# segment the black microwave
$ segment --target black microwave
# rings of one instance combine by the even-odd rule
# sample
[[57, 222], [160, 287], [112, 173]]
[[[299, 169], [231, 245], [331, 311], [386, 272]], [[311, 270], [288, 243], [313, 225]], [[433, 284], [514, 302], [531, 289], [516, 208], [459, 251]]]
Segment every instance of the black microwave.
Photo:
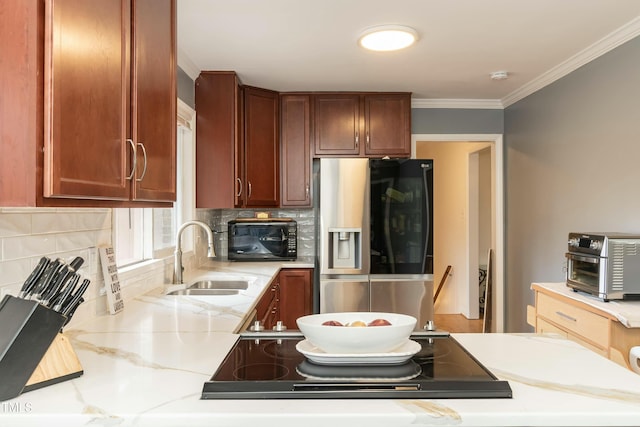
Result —
[[263, 220], [254, 218], [248, 219], [239, 219], [228, 221], [228, 259], [234, 261], [264, 261], [297, 260], [297, 222], [289, 218], [271, 218]]

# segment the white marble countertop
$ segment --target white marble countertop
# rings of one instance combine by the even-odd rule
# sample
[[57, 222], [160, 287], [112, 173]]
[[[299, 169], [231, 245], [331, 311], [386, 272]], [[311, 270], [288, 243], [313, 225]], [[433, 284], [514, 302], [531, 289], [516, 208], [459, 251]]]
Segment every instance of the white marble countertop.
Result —
[[583, 303], [599, 310], [607, 313], [614, 317], [622, 324], [628, 328], [640, 328], [640, 301], [630, 301], [612, 300], [605, 302], [601, 299], [595, 296], [582, 292], [575, 292], [567, 286], [564, 281], [559, 283], [535, 283], [532, 285], [537, 285], [549, 291]]
[[127, 302], [124, 312], [92, 321], [66, 332], [84, 368], [84, 376], [23, 394], [15, 399], [0, 403], [0, 426], [76, 426], [87, 425], [110, 426], [306, 426], [398, 426], [421, 425], [492, 426], [553, 426], [638, 425], [640, 418], [640, 376], [572, 342], [554, 335], [516, 334], [454, 334], [455, 338], [499, 378], [508, 380], [513, 391], [513, 399], [368, 400], [199, 400], [203, 383], [209, 379], [237, 338], [232, 332], [245, 316], [243, 310], [251, 308], [260, 292], [260, 286], [266, 286], [280, 265], [221, 264], [220, 271], [256, 276], [256, 280], [244, 297], [172, 297], [154, 292]]

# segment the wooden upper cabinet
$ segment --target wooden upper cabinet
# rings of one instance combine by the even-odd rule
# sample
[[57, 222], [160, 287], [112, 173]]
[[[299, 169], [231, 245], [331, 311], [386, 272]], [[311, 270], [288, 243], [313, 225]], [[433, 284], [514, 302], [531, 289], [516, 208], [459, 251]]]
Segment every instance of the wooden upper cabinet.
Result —
[[176, 8], [174, 0], [134, 0], [133, 5], [133, 39], [132, 132], [137, 154], [134, 194], [133, 198], [137, 200], [172, 201], [176, 199], [176, 132], [177, 122], [176, 99], [177, 95], [176, 80]]
[[239, 204], [242, 187], [240, 179], [241, 171], [235, 172], [242, 162], [235, 160], [244, 157], [239, 151], [242, 142], [241, 109], [241, 92], [238, 78], [234, 72], [203, 71], [195, 81], [196, 137], [196, 208], [233, 208]]
[[243, 200], [246, 207], [279, 207], [279, 152], [280, 154], [278, 127], [279, 97], [278, 92], [252, 87], [246, 85], [243, 89], [244, 93], [244, 167], [245, 175], [243, 192], [244, 196]]
[[95, 4], [80, 0], [54, 0], [46, 2], [45, 33], [45, 62], [44, 183], [44, 197], [100, 197], [110, 199], [129, 200], [131, 183], [126, 179], [131, 169], [128, 163], [131, 148], [126, 141], [129, 136], [129, 95], [130, 67], [128, 62], [130, 41], [130, 7], [118, 0], [102, 1]]
[[311, 165], [310, 142], [310, 95], [282, 95], [280, 109], [281, 122], [280, 126], [281, 144], [281, 200], [280, 205], [294, 207], [311, 207]]
[[196, 107], [196, 207], [203, 208], [266, 207], [277, 207], [279, 202], [278, 92], [241, 85], [235, 72], [203, 71], [196, 81], [195, 99]]
[[411, 128], [411, 99], [409, 93], [337, 94], [317, 94], [313, 96], [314, 155], [317, 157], [328, 156], [406, 157], [410, 156]]
[[360, 120], [360, 96], [351, 94], [337, 94], [319, 94], [313, 96], [314, 114], [313, 118], [314, 134], [314, 152], [315, 156], [332, 155], [358, 155], [360, 151], [360, 135], [361, 131]]
[[398, 157], [411, 156], [411, 102], [410, 95], [404, 94], [377, 94], [375, 95], [365, 95], [364, 100], [365, 148], [365, 156], [393, 156]]
[[[0, 109], [3, 145], [0, 149], [0, 156], [22, 172], [12, 175], [0, 170], [0, 206], [125, 206], [136, 200], [159, 202], [175, 200], [175, 152], [176, 100], [175, 73], [175, 0], [106, 0], [95, 2], [80, 0], [35, 1], [4, 2], [0, 14], [3, 44], [13, 53], [10, 71], [6, 61], [1, 65], [3, 102], [12, 107], [15, 114], [4, 108]], [[135, 172], [133, 157], [134, 150], [138, 153]]]

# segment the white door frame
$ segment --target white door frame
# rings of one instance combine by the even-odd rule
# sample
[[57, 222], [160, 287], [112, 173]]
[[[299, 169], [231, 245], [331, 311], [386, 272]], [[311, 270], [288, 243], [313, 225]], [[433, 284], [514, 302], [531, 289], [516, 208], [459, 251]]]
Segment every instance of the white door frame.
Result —
[[[494, 238], [495, 244], [494, 252], [495, 258], [495, 268], [493, 280], [493, 291], [495, 299], [495, 316], [493, 320], [495, 327], [495, 332], [504, 332], [505, 307], [504, 260], [504, 175], [503, 134], [412, 134], [411, 147], [411, 157], [416, 158], [416, 143], [420, 141], [449, 142], [492, 142], [494, 152], [492, 178], [494, 198], [495, 220], [495, 234]], [[469, 232], [469, 224], [467, 224], [467, 232]]]

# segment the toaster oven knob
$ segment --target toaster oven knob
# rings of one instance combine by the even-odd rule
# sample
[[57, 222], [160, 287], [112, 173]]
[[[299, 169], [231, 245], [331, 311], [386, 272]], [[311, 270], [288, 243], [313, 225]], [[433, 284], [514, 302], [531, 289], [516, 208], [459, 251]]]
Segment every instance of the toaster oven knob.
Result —
[[569, 239], [568, 244], [569, 246], [578, 247], [579, 245], [579, 241], [581, 241], [577, 238], [571, 238], [572, 239]]
[[590, 244], [590, 249], [595, 250], [601, 250], [603, 245], [601, 241], [596, 240], [592, 240]]

